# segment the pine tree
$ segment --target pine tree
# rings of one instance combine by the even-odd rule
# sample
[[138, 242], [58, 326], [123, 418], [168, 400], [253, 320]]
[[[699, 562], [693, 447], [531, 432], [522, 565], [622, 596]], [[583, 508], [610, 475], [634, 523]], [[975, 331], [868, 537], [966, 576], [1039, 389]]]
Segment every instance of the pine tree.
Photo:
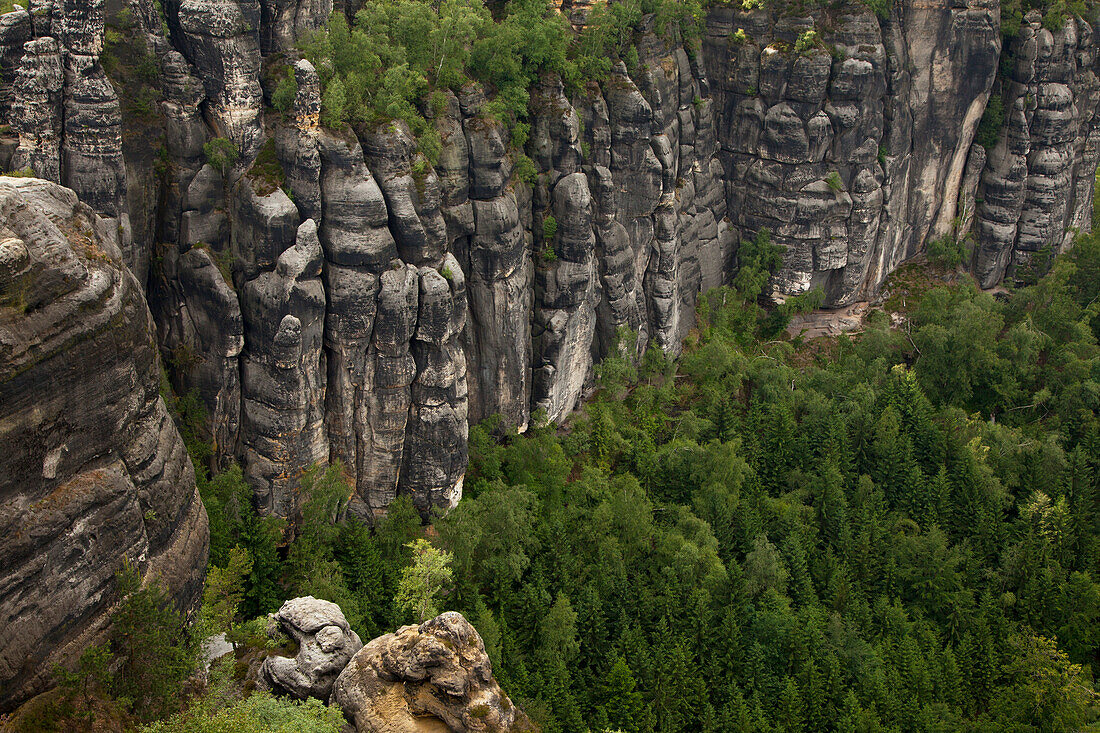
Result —
[[339, 526], [332, 553], [340, 568], [347, 588], [355, 598], [362, 613], [363, 634], [367, 639], [381, 634], [388, 626], [392, 612], [391, 603], [392, 597], [387, 594], [385, 583], [385, 569], [381, 552], [367, 525], [356, 519], [350, 518]]
[[801, 675], [800, 696], [804, 702], [806, 731], [822, 731], [827, 729], [829, 708], [824, 687], [825, 683], [823, 676], [816, 664], [811, 660], [806, 664]]
[[[254, 618], [276, 610], [282, 599], [278, 583], [278, 578], [281, 570], [278, 552], [278, 543], [282, 537], [282, 521], [273, 517], [260, 517], [251, 504], [251, 496], [240, 498], [240, 517], [238, 539], [240, 546], [246, 550], [252, 562], [252, 568], [247, 580], [240, 614], [246, 618]], [[244, 490], [250, 492], [245, 485]]]
[[625, 659], [621, 655], [616, 657], [614, 664], [605, 676], [600, 686], [599, 698], [605, 711], [608, 722], [613, 729], [621, 730], [625, 733], [636, 733], [640, 732], [639, 723], [644, 715], [644, 702], [641, 694], [637, 689], [637, 683]]
[[855, 732], [863, 729], [863, 710], [853, 690], [849, 689], [845, 696], [837, 725], [837, 730], [846, 732], [850, 731]]
[[246, 550], [237, 545], [229, 551], [228, 560], [225, 569], [214, 566], [209, 568], [203, 592], [203, 603], [201, 611], [201, 626], [204, 634], [226, 634], [235, 649], [237, 641], [231, 633], [243, 598], [245, 581], [252, 571], [252, 562]]
[[948, 704], [956, 707], [960, 706], [964, 698], [964, 689], [961, 672], [955, 655], [950, 646], [946, 646], [941, 654], [940, 673], [937, 679], [937, 693], [939, 698], [944, 700]]
[[184, 617], [177, 611], [171, 598], [157, 580], [142, 586], [142, 579], [137, 570], [128, 564], [116, 576], [120, 601], [117, 609], [112, 615], [109, 635], [112, 653], [118, 664], [111, 691], [117, 697], [127, 699], [140, 720], [150, 720], [173, 711], [179, 703], [179, 691], [198, 663], [198, 641], [188, 631]]
[[796, 683], [792, 678], [787, 677], [778, 697], [775, 718], [777, 732], [786, 733], [799, 733], [805, 729], [805, 708], [803, 699]]

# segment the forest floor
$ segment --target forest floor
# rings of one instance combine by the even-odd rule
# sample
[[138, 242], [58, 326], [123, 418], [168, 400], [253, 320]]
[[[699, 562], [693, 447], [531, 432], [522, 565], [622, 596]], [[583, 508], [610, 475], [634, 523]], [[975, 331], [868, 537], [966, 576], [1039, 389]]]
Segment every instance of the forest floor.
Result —
[[[916, 308], [924, 294], [937, 287], [956, 284], [964, 280], [973, 281], [973, 276], [961, 269], [952, 270], [931, 262], [923, 254], [902, 265], [887, 277], [876, 296], [872, 300], [859, 301], [841, 308], [819, 309], [803, 314], [795, 314], [785, 329], [788, 337], [796, 344], [800, 357], [795, 360], [811, 363], [832, 353], [836, 338], [842, 335], [857, 335], [863, 331], [867, 317], [872, 311], [881, 310], [889, 314], [893, 328], [904, 328], [910, 312]], [[1009, 292], [1004, 288], [999, 286], [990, 292]]]

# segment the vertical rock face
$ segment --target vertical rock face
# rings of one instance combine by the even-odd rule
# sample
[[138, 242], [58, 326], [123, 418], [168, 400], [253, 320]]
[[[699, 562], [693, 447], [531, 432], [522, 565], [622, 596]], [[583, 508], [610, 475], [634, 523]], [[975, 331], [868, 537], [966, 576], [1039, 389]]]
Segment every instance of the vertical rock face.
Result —
[[275, 268], [245, 283], [241, 296], [245, 347], [241, 362], [242, 425], [241, 434], [246, 475], [253, 481], [261, 509], [284, 516], [294, 512], [294, 481], [302, 468], [327, 460], [329, 448], [324, 426], [324, 396], [326, 361], [322, 346], [326, 297], [321, 282], [322, 253], [315, 222], [310, 219], [298, 226], [295, 244], [278, 255]]
[[498, 413], [509, 424], [525, 428], [530, 416], [531, 316], [534, 292], [530, 224], [530, 190], [521, 182], [509, 186], [512, 164], [507, 150], [508, 130], [478, 114], [486, 101], [483, 90], [472, 86], [464, 89], [462, 97], [452, 103], [445, 129], [444, 148], [440, 163], [449, 232], [453, 232], [453, 249], [466, 276], [470, 318], [463, 340], [467, 356], [471, 419], [477, 421]]
[[[1029, 270], [1036, 253], [1068, 247], [1072, 231], [1090, 226], [1092, 180], [1099, 153], [1096, 34], [1081, 18], [1050, 32], [1034, 12], [1002, 50], [998, 4], [992, 0], [941, 0], [897, 4], [881, 19], [855, 0], [828, 8], [710, 9], [698, 42], [669, 37], [647, 16], [636, 29], [637, 64], [615, 63], [608, 78], [577, 91], [545, 76], [531, 90], [530, 136], [522, 151], [514, 149], [508, 128], [489, 115], [487, 91], [477, 84], [442, 92], [446, 101], [429, 111], [442, 149], [431, 164], [402, 123], [336, 131], [321, 127], [319, 70], [296, 56], [295, 44], [342, 6], [329, 0], [165, 0], [163, 17], [151, 0], [131, 0], [135, 36], [157, 62], [164, 145], [154, 194], [134, 192], [153, 181], [123, 164], [117, 95], [100, 67], [105, 6], [69, 0], [0, 16], [0, 113], [10, 107], [12, 166], [70, 185], [100, 214], [115, 219], [126, 263], [147, 282], [159, 343], [178, 393], [194, 392], [207, 410], [214, 464], [240, 460], [263, 511], [294, 514], [300, 473], [310, 464], [341, 461], [354, 490], [349, 509], [359, 516], [377, 516], [398, 494], [410, 495], [424, 515], [460, 498], [469, 424], [499, 414], [504, 425], [524, 429], [533, 419], [564, 420], [593, 385], [593, 366], [611, 351], [636, 359], [650, 343], [673, 356], [693, 325], [699, 292], [726, 283], [737, 271], [737, 243], [767, 228], [786, 253], [768, 288], [776, 301], [821, 287], [828, 308], [873, 295], [887, 274], [939, 236], [971, 236], [978, 245], [973, 267], [984, 285]], [[973, 142], [992, 92], [1007, 111], [990, 150]], [[279, 75], [288, 73], [298, 82], [294, 104], [282, 115], [268, 109]], [[210, 165], [202, 146], [214, 137], [229, 137], [241, 154], [235, 163]], [[568, 0], [557, 5], [575, 27], [583, 27], [593, 2]]]
[[[927, 239], [951, 232], [967, 156], [997, 70], [1000, 47], [998, 3], [974, 0], [966, 4], [943, 2], [901, 4], [882, 22], [866, 8], [849, 5], [827, 26], [820, 17], [781, 17], [716, 10], [710, 14], [704, 55], [720, 108], [720, 135], [730, 211], [743, 236], [768, 227], [776, 242], [787, 247], [783, 263], [772, 283], [777, 298], [823, 287], [828, 305], [842, 305], [872, 292], [898, 263], [920, 252]], [[801, 40], [806, 47], [800, 54], [788, 51]]]
[[8, 708], [48, 685], [53, 663], [77, 654], [104, 626], [113, 594], [115, 573], [128, 558], [149, 578], [159, 577], [182, 607], [189, 607], [200, 595], [208, 545], [207, 519], [196, 489], [192, 466], [159, 393], [160, 377], [152, 321], [140, 285], [122, 263], [116, 223], [99, 217], [70, 190], [37, 178], [2, 178], [0, 190], [0, 445], [0, 578], [0, 708]]
[[217, 134], [231, 139], [245, 156], [253, 155], [262, 143], [260, 119], [262, 100], [259, 78], [261, 58], [259, 45], [260, 7], [258, 0], [183, 0], [177, 4], [168, 2], [170, 20], [174, 20], [183, 55], [195, 66], [204, 85]]
[[[311, 464], [341, 461], [354, 490], [349, 511], [373, 518], [399, 495], [409, 495], [424, 516], [461, 498], [469, 424], [499, 414], [504, 425], [523, 430], [534, 418], [561, 422], [592, 387], [594, 364], [613, 351], [634, 359], [651, 343], [672, 356], [694, 323], [698, 293], [729, 281], [737, 270], [737, 244], [766, 228], [787, 249], [768, 289], [776, 301], [821, 287], [828, 308], [871, 296], [892, 270], [942, 235], [973, 238], [973, 270], [983, 285], [1029, 277], [1091, 224], [1093, 182], [1100, 152], [1098, 36], [1084, 19], [1072, 18], [1055, 30], [1034, 11], [1003, 46], [995, 0], [933, 0], [897, 3], [881, 19], [855, 0], [821, 9], [712, 7], [699, 42], [668, 37], [648, 15], [636, 30], [637, 64], [616, 63], [607, 79], [575, 91], [546, 76], [531, 89], [531, 135], [521, 152], [489, 111], [486, 90], [476, 83], [443, 92], [446, 103], [429, 110], [442, 150], [430, 163], [402, 123], [336, 131], [321, 127], [319, 70], [296, 57], [295, 44], [345, 5], [327, 0], [164, 0], [129, 0], [130, 38], [155, 67], [157, 161], [128, 134], [118, 83], [101, 65], [108, 5], [99, 0], [55, 0], [0, 16], [0, 120], [0, 168], [32, 171], [39, 179], [0, 179], [0, 439], [16, 447], [0, 458], [0, 568], [0, 707], [36, 689], [52, 658], [100, 626], [120, 548], [179, 589], [181, 604], [195, 597], [206, 533], [188, 462], [157, 394], [154, 347], [159, 346], [178, 394], [193, 393], [206, 409], [215, 465], [239, 460], [264, 512], [294, 515], [301, 472]], [[298, 90], [290, 110], [277, 114], [267, 106], [282, 73], [293, 73]], [[218, 136], [234, 142], [237, 161], [208, 161], [203, 145]], [[580, 29], [594, 2], [565, 0], [557, 6]], [[146, 287], [157, 334], [151, 338], [141, 289]]]
[[46, 8], [32, 8], [35, 16], [21, 10], [0, 17], [0, 108], [10, 108], [9, 122], [19, 141], [9, 166], [16, 170], [30, 169], [37, 176], [66, 185], [97, 213], [116, 220], [126, 265], [144, 274], [147, 253], [133, 250], [126, 201], [126, 178], [122, 147], [121, 114], [118, 97], [100, 63], [104, 31], [104, 5], [102, 0], [64, 0]]
[[14, 96], [11, 113], [12, 129], [19, 135], [19, 145], [12, 160], [13, 169], [20, 170], [30, 168], [43, 178], [59, 183], [61, 177], [60, 152], [62, 125], [62, 92], [64, 79], [57, 39], [46, 37], [27, 42], [24, 46], [25, 52], [18, 65], [14, 82]]
[[997, 90], [1005, 112], [1003, 131], [987, 156], [981, 176], [973, 235], [978, 245], [974, 271], [983, 287], [991, 287], [1005, 277], [1028, 274], [1038, 252], [1059, 253], [1071, 244], [1076, 232], [1090, 230], [1095, 172], [1100, 145], [1100, 121], [1097, 116], [1100, 87], [1096, 73], [1096, 41], [1092, 28], [1082, 20], [1071, 18], [1059, 32], [1043, 28], [1039, 13], [1031, 12], [1009, 45], [1011, 63]]

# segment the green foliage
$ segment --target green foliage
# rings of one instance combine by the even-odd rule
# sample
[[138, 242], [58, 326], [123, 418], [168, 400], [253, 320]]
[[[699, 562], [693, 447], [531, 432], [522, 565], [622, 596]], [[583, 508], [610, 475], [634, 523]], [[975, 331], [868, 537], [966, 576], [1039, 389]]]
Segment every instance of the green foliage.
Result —
[[951, 234], [946, 234], [928, 243], [927, 250], [929, 260], [942, 267], [953, 270], [963, 263], [965, 256], [964, 243]]
[[438, 614], [437, 606], [440, 596], [445, 592], [452, 581], [453, 573], [449, 566], [452, 559], [451, 553], [434, 547], [426, 539], [420, 539], [406, 545], [412, 553], [413, 563], [402, 570], [396, 600], [397, 606], [413, 613], [417, 621], [421, 623]]
[[1006, 719], [1030, 725], [1034, 731], [1078, 731], [1089, 719], [1087, 712], [1096, 702], [1096, 693], [1082, 683], [1081, 666], [1071, 663], [1053, 640], [1033, 635], [1015, 635], [1009, 641], [1012, 652], [1001, 673], [1012, 683], [1001, 690], [994, 704]]
[[348, 123], [374, 127], [390, 120], [403, 120], [420, 140], [424, 151], [433, 161], [438, 152], [424, 140], [437, 136], [420, 109], [432, 86], [459, 89], [469, 78], [467, 69], [475, 42], [494, 24], [483, 4], [469, 0], [444, 0], [438, 3], [415, 0], [386, 1], [370, 0], [357, 12], [351, 26], [341, 13], [334, 13], [327, 27], [305, 42], [302, 50], [320, 71], [322, 87], [322, 124], [336, 129]]
[[204, 636], [226, 633], [232, 642], [233, 631], [238, 619], [238, 610], [244, 598], [245, 582], [252, 572], [253, 564], [246, 550], [238, 546], [229, 550], [227, 563], [224, 568], [213, 564], [209, 569], [204, 587], [200, 623], [200, 628]]
[[[697, 328], [675, 362], [650, 346], [639, 362], [637, 336], [623, 331], [597, 368], [594, 397], [561, 430], [536, 414], [522, 436], [493, 420], [471, 428], [465, 499], [431, 528], [438, 545], [428, 544], [414, 505], [401, 496], [373, 528], [344, 516], [350, 493], [339, 467], [306, 472], [300, 515], [271, 541], [269, 606], [306, 591], [339, 602], [366, 637], [435, 613], [440, 596], [477, 626], [502, 687], [548, 731], [898, 730], [1081, 730], [1095, 719], [1094, 677], [1098, 655], [1100, 531], [1100, 236], [1083, 237], [1044, 274], [1000, 300], [967, 284], [931, 288], [911, 304], [904, 330], [894, 329], [885, 313], [872, 313], [859, 337], [832, 340], [827, 361], [773, 335], [783, 317], [822, 304], [819, 288], [768, 312], [759, 301], [784, 252], [762, 231], [740, 242], [735, 282], [699, 298]], [[259, 521], [237, 468], [199, 482], [211, 518], [212, 562], [224, 569], [237, 543], [254, 559], [237, 618], [259, 615], [249, 607], [263, 545], [244, 541]], [[286, 540], [285, 561], [275, 546]]]
[[1044, 14], [1042, 21], [1043, 27], [1052, 32], [1056, 32], [1061, 31], [1068, 19], [1067, 6], [1065, 0], [1058, 0], [1051, 4]]
[[541, 263], [549, 265], [555, 263], [558, 259], [557, 253], [553, 246], [552, 242], [548, 241], [544, 241], [543, 245], [538, 252], [538, 258]]
[[738, 253], [739, 267], [734, 280], [734, 287], [741, 298], [751, 302], [760, 296], [769, 276], [781, 263], [783, 247], [772, 243], [770, 232], [763, 228], [753, 238], [742, 240]]
[[339, 604], [352, 627], [361, 629], [366, 621], [367, 609], [363, 608], [357, 595], [349, 587], [348, 580], [335, 552], [341, 532], [341, 522], [353, 491], [344, 478], [343, 464], [337, 462], [326, 467], [315, 466], [306, 470], [301, 479], [301, 495], [303, 499], [294, 529], [297, 535], [287, 551], [285, 583], [292, 596], [311, 595]]
[[785, 315], [802, 314], [811, 312], [819, 308], [824, 304], [825, 298], [824, 290], [820, 287], [816, 287], [801, 294], [789, 297], [777, 309]]
[[285, 173], [281, 163], [278, 159], [273, 138], [268, 138], [247, 173], [256, 194], [260, 196], [266, 196], [273, 193], [282, 186], [285, 180]]
[[[1080, 730], [1095, 717], [1092, 683], [1100, 593], [1096, 579], [1100, 444], [1099, 344], [1100, 241], [1085, 237], [1039, 281], [1003, 302], [965, 285], [933, 288], [915, 305], [906, 334], [878, 314], [857, 339], [837, 339], [830, 360], [809, 361], [788, 342], [764, 340], [771, 316], [756, 302], [782, 253], [764, 232], [740, 243], [740, 279], [700, 298], [698, 331], [677, 363], [636, 364], [634, 338], [625, 338], [598, 367], [596, 396], [560, 431], [537, 423], [519, 436], [494, 423], [471, 429], [468, 495], [452, 514], [436, 523], [441, 544], [454, 554], [455, 592], [449, 601], [490, 638], [495, 672], [506, 690], [549, 730], [699, 731], [704, 730]], [[821, 304], [817, 289], [775, 311], [791, 312]]]
[[880, 20], [885, 20], [889, 19], [891, 11], [893, 7], [893, 0], [862, 0], [866, 6], [872, 10]]
[[840, 172], [834, 170], [828, 174], [825, 180], [830, 189], [835, 192], [839, 192], [843, 190], [843, 182], [839, 173]]
[[281, 697], [277, 698], [265, 693], [256, 693], [242, 700], [234, 702], [224, 707], [197, 705], [168, 719], [143, 728], [144, 733], [340, 733], [345, 722], [339, 708], [326, 706], [319, 700], [311, 698], [303, 702]]
[[285, 74], [280, 79], [272, 95], [272, 102], [275, 109], [285, 114], [292, 110], [294, 104], [298, 93], [298, 87], [296, 78], [292, 68], [288, 67]]
[[[638, 52], [634, 44], [635, 30], [645, 13], [655, 14], [658, 31], [696, 39], [702, 30], [703, 8], [701, 0], [628, 0], [594, 6], [583, 32], [576, 36], [565, 17], [545, 0], [510, 0], [493, 16], [482, 0], [366, 0], [350, 24], [342, 13], [334, 13], [326, 27], [303, 43], [302, 50], [319, 71], [322, 85], [322, 124], [335, 129], [350, 124], [373, 128], [391, 120], [403, 120], [420, 142], [421, 149], [434, 164], [441, 143], [427, 112], [438, 113], [445, 102], [439, 90], [459, 90], [473, 80], [487, 85], [493, 94], [482, 113], [507, 125], [513, 146], [522, 151], [528, 136], [530, 91], [542, 73], [557, 73], [572, 90], [581, 90], [586, 82], [606, 78], [613, 59], [624, 59], [632, 69], [638, 67]], [[526, 170], [516, 170], [520, 178], [527, 181]]]
[[542, 231], [544, 242], [552, 242], [558, 230], [558, 224], [555, 218], [551, 214], [547, 214], [543, 220]]
[[232, 550], [237, 547], [246, 553], [251, 565], [243, 580], [244, 590], [239, 609], [239, 617], [250, 618], [275, 611], [283, 598], [278, 582], [281, 570], [278, 548], [283, 536], [284, 522], [277, 517], [261, 517], [253, 506], [251, 489], [245, 481], [239, 466], [234, 462], [227, 469], [208, 479], [205, 470], [197, 471], [198, 487], [209, 518], [211, 539], [210, 562], [214, 568], [227, 568], [232, 558]]
[[812, 49], [816, 47], [819, 42], [818, 35], [814, 29], [803, 31], [796, 40], [794, 48], [795, 53], [802, 55], [807, 55]]
[[537, 179], [537, 170], [533, 161], [530, 157], [525, 154], [518, 154], [514, 169], [514, 176], [518, 179], [530, 185], [534, 185]]
[[150, 720], [174, 711], [179, 706], [179, 690], [197, 666], [198, 641], [190, 634], [184, 618], [158, 581], [143, 585], [139, 572], [127, 564], [116, 576], [120, 601], [111, 618], [109, 636], [115, 671], [109, 691], [141, 720]]
[[227, 138], [217, 137], [205, 143], [203, 149], [207, 162], [225, 177], [238, 160], [240, 154], [235, 144]]
[[988, 150], [993, 148], [997, 143], [1006, 118], [1006, 113], [1001, 95], [994, 92], [989, 99], [975, 135], [975, 142]]
[[109, 15], [106, 19], [100, 62], [118, 93], [125, 133], [142, 132], [157, 125], [162, 121], [158, 106], [163, 96], [157, 60], [143, 34], [137, 32], [131, 8], [123, 6], [120, 10]]

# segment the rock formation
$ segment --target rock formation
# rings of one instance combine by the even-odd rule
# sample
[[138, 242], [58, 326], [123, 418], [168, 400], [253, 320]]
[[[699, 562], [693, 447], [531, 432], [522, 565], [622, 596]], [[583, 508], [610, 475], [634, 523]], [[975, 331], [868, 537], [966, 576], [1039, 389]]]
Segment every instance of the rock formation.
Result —
[[[442, 92], [429, 115], [442, 143], [437, 160], [429, 163], [402, 122], [357, 131], [322, 127], [320, 71], [296, 56], [295, 44], [343, 4], [322, 0], [165, 0], [130, 0], [131, 40], [155, 64], [162, 151], [155, 180], [139, 173], [150, 161], [119, 140], [119, 93], [103, 81], [103, 4], [63, 2], [0, 16], [0, 114], [7, 112], [12, 135], [0, 138], [0, 162], [74, 187], [100, 215], [116, 220], [125, 261], [147, 285], [159, 342], [177, 392], [195, 392], [206, 408], [215, 464], [239, 460], [264, 512], [293, 515], [302, 468], [340, 459], [355, 490], [348, 511], [374, 518], [398, 495], [411, 496], [424, 516], [461, 498], [469, 424], [496, 415], [522, 431], [533, 419], [564, 420], [593, 383], [593, 366], [613, 349], [636, 358], [651, 342], [671, 356], [694, 324], [697, 295], [733, 278], [739, 243], [767, 228], [786, 253], [767, 290], [776, 301], [821, 287], [828, 308], [872, 297], [890, 271], [943, 235], [973, 240], [975, 274], [987, 287], [1041, 265], [1035, 254], [1060, 251], [1091, 224], [1092, 183], [1099, 153], [1096, 33], [1079, 17], [1052, 32], [1036, 11], [1004, 42], [996, 0], [897, 2], [880, 18], [863, 2], [709, 9], [699, 41], [671, 38], [647, 15], [636, 32], [637, 64], [616, 62], [607, 78], [577, 91], [546, 75], [531, 90], [530, 136], [523, 150], [537, 170], [524, 172], [507, 128], [487, 113], [488, 91], [475, 83]], [[293, 74], [298, 93], [284, 114], [269, 107], [280, 74]], [[206, 161], [202, 145], [215, 138], [232, 140], [240, 154], [236, 162]], [[593, 1], [564, 0], [557, 5], [575, 27], [584, 26]], [[1003, 125], [985, 112], [991, 98], [1005, 109]]]
[[1027, 15], [1018, 34], [1009, 42], [1009, 70], [998, 83], [998, 99], [1004, 112], [1003, 130], [991, 150], [976, 148], [967, 167], [982, 172], [971, 207], [978, 250], [973, 270], [983, 287], [993, 287], [1006, 276], [1025, 275], [1035, 257], [1045, 251], [1055, 254], [1070, 246], [1075, 234], [1090, 230], [1095, 173], [1100, 149], [1100, 130], [1096, 125], [1100, 88], [1096, 73], [1097, 41], [1091, 26], [1072, 18], [1057, 32], [1043, 27], [1041, 14], [1034, 10]]
[[407, 626], [370, 642], [358, 652], [337, 679], [332, 694], [332, 704], [339, 705], [359, 733], [414, 733], [427, 730], [444, 730], [460, 733], [479, 731], [521, 732], [536, 730], [524, 713], [513, 705], [492, 676], [491, 664], [479, 634], [460, 613], [446, 612], [418, 626]]
[[99, 217], [70, 190], [36, 178], [0, 178], [0, 446], [0, 626], [0, 709], [8, 708], [50, 684], [52, 665], [72, 658], [104, 628], [114, 596], [114, 574], [128, 558], [147, 578], [161, 581], [181, 607], [189, 608], [201, 594], [208, 547], [207, 518], [196, 489], [193, 468], [159, 391], [161, 379], [153, 323], [140, 284], [123, 264], [117, 221]]
[[327, 701], [338, 676], [364, 644], [348, 624], [339, 606], [330, 602], [307, 596], [286, 601], [278, 612], [269, 617], [268, 635], [275, 638], [280, 630], [292, 639], [299, 647], [295, 659], [279, 656], [272, 656], [265, 659], [259, 671], [258, 681], [261, 685], [278, 693], [287, 694], [302, 700], [312, 697]]
[[[239, 460], [262, 512], [293, 516], [303, 468], [340, 460], [354, 488], [348, 511], [373, 519], [399, 495], [410, 496], [424, 517], [461, 499], [469, 424], [498, 414], [508, 428], [565, 419], [592, 386], [595, 364], [610, 352], [636, 359], [650, 343], [674, 357], [694, 323], [697, 297], [737, 274], [739, 244], [766, 228], [786, 251], [767, 291], [775, 302], [820, 287], [827, 308], [871, 298], [891, 271], [944, 235], [972, 244], [971, 268], [983, 287], [1031, 278], [1091, 226], [1093, 187], [1100, 150], [1099, 37], [1088, 20], [1031, 12], [1008, 33], [995, 0], [896, 2], [877, 16], [864, 2], [770, 4], [748, 12], [722, 2], [709, 10], [698, 41], [667, 34], [650, 15], [635, 29], [636, 62], [615, 61], [607, 78], [575, 90], [546, 74], [531, 88], [530, 135], [521, 152], [490, 110], [490, 91], [475, 83], [439, 92], [427, 114], [439, 135], [440, 154], [429, 162], [404, 123], [328, 130], [320, 121], [322, 75], [294, 47], [331, 15], [355, 6], [323, 0], [132, 0], [55, 0], [0, 15], [0, 170], [38, 176], [0, 180], [0, 439], [13, 448], [0, 457], [0, 561], [0, 709], [40, 687], [51, 663], [101, 628], [120, 556], [134, 557], [148, 575], [162, 574], [184, 606], [197, 594], [206, 535], [189, 463], [158, 395], [158, 347], [174, 389], [203, 403], [215, 465]], [[576, 29], [585, 25], [595, 0], [562, 0], [556, 5]], [[298, 91], [285, 113], [273, 110], [275, 85], [291, 73]], [[203, 145], [219, 138], [233, 142], [237, 159], [207, 156]]]

